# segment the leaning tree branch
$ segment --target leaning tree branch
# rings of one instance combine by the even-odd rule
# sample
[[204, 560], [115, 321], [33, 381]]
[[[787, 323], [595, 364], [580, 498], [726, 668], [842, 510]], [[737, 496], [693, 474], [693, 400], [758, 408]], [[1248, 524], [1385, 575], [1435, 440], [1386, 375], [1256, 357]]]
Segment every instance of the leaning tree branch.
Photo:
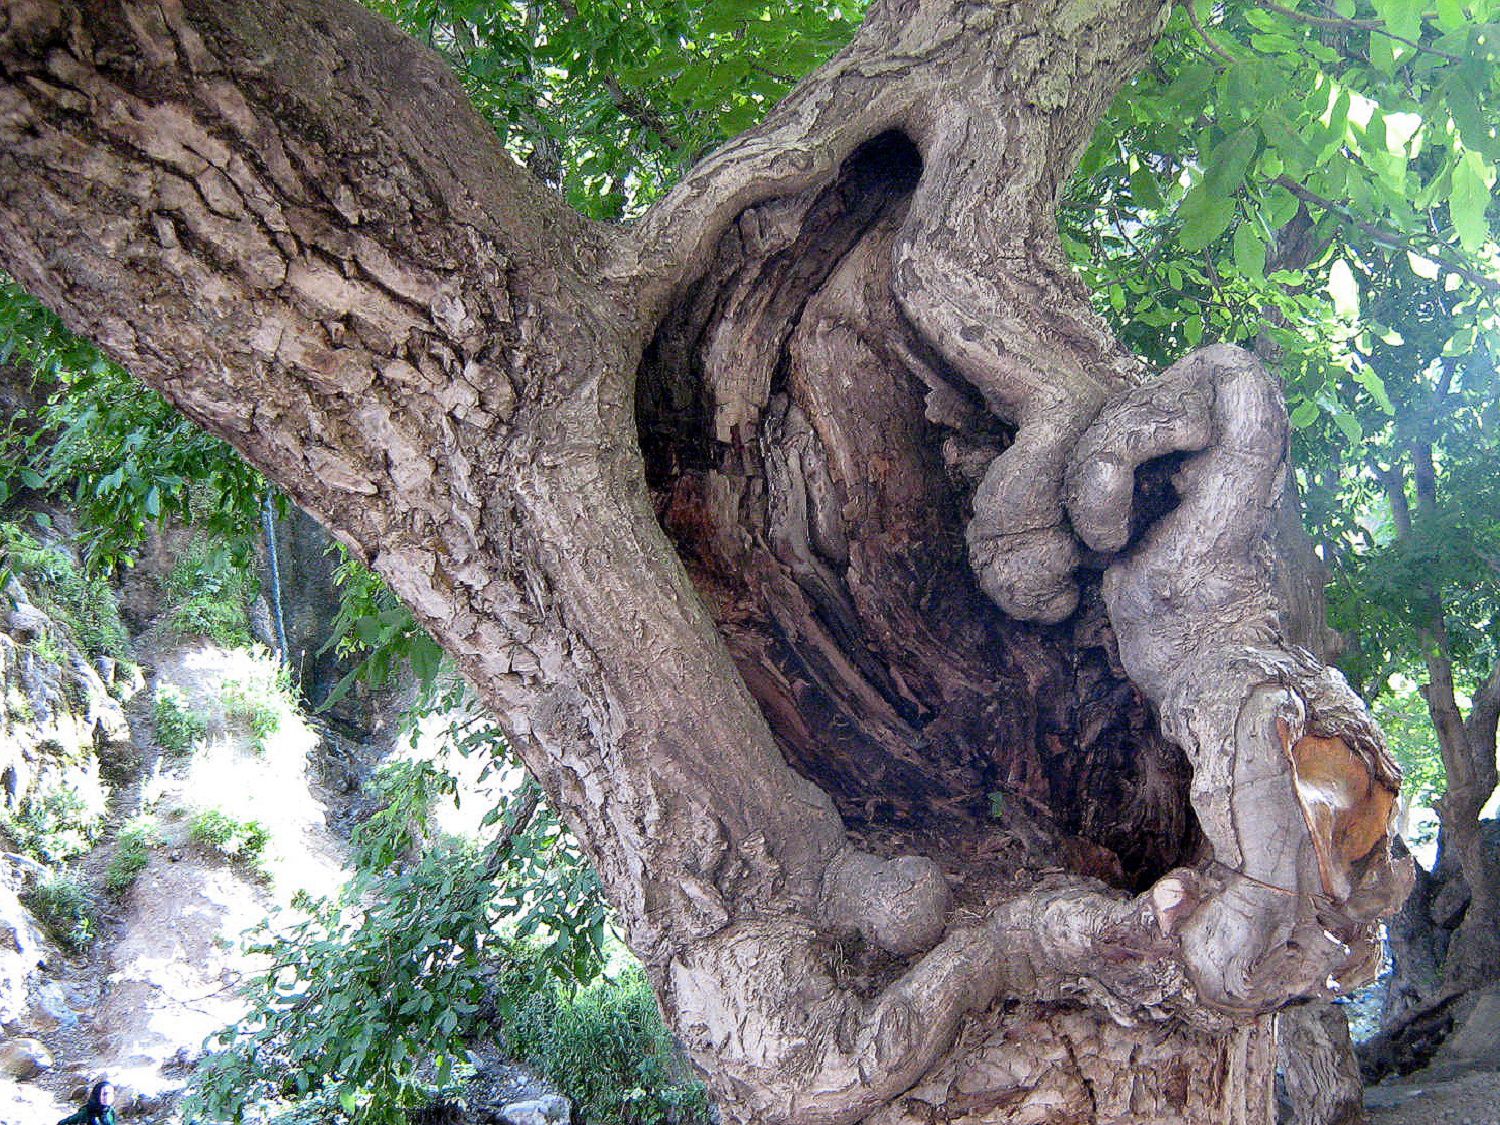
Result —
[[1484, 682], [1474, 694], [1469, 715], [1465, 723], [1470, 739], [1492, 758], [1494, 757], [1497, 727], [1500, 723], [1500, 661], [1496, 661]]
[[1290, 8], [1271, 0], [1257, 0], [1260, 6], [1299, 21], [1320, 27], [1371, 31], [1417, 51], [1459, 63], [1470, 61], [1464, 58], [1398, 35], [1388, 30], [1383, 20], [1358, 20], [1335, 16], [1331, 17], [1320, 17]]
[[1455, 260], [1447, 253], [1422, 247], [1386, 228], [1355, 216], [1348, 203], [1332, 200], [1317, 193], [1289, 177], [1282, 175], [1275, 182], [1304, 202], [1315, 205], [1337, 216], [1345, 222], [1374, 239], [1377, 243], [1390, 249], [1402, 250], [1436, 261], [1450, 271], [1490, 293], [1500, 293], [1500, 281]]

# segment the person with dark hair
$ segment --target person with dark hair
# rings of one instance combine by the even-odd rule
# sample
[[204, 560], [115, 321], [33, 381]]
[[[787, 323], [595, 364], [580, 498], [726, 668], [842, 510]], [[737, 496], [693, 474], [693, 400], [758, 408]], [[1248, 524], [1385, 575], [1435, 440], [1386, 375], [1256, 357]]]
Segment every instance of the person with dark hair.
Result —
[[115, 1091], [113, 1084], [106, 1079], [100, 1081], [93, 1086], [85, 1106], [78, 1112], [58, 1122], [57, 1125], [116, 1125], [116, 1115], [113, 1106]]

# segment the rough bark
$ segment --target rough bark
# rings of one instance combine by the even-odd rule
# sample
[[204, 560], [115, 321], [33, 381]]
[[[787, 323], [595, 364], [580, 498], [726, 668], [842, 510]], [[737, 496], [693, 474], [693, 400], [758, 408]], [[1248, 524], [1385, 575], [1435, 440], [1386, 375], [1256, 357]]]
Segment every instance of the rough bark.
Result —
[[1287, 1099], [1292, 1109], [1289, 1120], [1294, 1125], [1364, 1125], [1370, 1120], [1363, 1106], [1363, 1082], [1352, 1047], [1347, 1019], [1339, 1007], [1323, 1002], [1314, 1002], [1285, 1011], [1277, 1017]]
[[1268, 533], [1282, 492], [1287, 430], [1278, 387], [1247, 354], [1207, 348], [1150, 382], [1095, 317], [1059, 252], [1052, 215], [1059, 186], [1113, 91], [1142, 63], [1165, 9], [1139, 0], [977, 6], [910, 0], [875, 5], [852, 45], [628, 229], [584, 223], [512, 165], [436, 59], [358, 8], [306, 0], [63, 4], [15, 0], [0, 18], [0, 249], [6, 267], [194, 418], [232, 442], [387, 579], [476, 685], [593, 857], [672, 1025], [734, 1122], [1266, 1121], [1271, 1105], [1275, 1008], [1366, 980], [1374, 965], [1376, 919], [1401, 899], [1407, 874], [1387, 853], [1398, 773], [1376, 730], [1340, 677], [1283, 638]]

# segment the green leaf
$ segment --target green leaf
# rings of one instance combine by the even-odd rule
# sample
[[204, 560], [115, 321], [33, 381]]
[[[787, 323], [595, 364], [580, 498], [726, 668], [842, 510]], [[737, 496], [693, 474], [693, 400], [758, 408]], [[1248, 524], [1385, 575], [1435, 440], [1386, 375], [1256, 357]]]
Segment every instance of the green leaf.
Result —
[[1388, 31], [1404, 39], [1415, 41], [1420, 36], [1422, 0], [1373, 0], [1373, 5], [1378, 16], [1383, 20]]
[[1254, 281], [1264, 280], [1266, 247], [1251, 222], [1241, 222], [1236, 227], [1233, 238], [1233, 254], [1236, 267], [1242, 274]]
[[1146, 167], [1138, 167], [1130, 173], [1129, 181], [1132, 192], [1139, 204], [1152, 210], [1161, 210], [1166, 206], [1166, 202], [1160, 191], [1153, 174]]
[[1388, 415], [1394, 415], [1394, 407], [1383, 381], [1375, 370], [1367, 366], [1361, 366], [1355, 373], [1355, 380], [1369, 392], [1383, 412]]
[[1290, 418], [1291, 425], [1296, 429], [1305, 429], [1314, 423], [1318, 418], [1320, 411], [1316, 403], [1309, 400], [1303, 400], [1292, 412]]
[[1301, 204], [1296, 196], [1282, 185], [1274, 184], [1265, 191], [1262, 213], [1272, 229], [1280, 229], [1296, 215]]
[[[1490, 99], [1481, 99], [1475, 85], [1463, 74], [1455, 77], [1447, 91], [1444, 102], [1457, 127], [1464, 147], [1477, 152], [1490, 161], [1500, 160], [1500, 132], [1492, 115], [1486, 115], [1480, 108]], [[1487, 83], [1479, 87], [1487, 90]]]
[[1489, 238], [1490, 232], [1484, 217], [1490, 199], [1489, 185], [1494, 179], [1493, 171], [1486, 166], [1477, 152], [1466, 152], [1453, 171], [1453, 189], [1449, 201], [1450, 216], [1464, 249], [1472, 253], [1479, 251]]
[[1182, 250], [1192, 253], [1202, 249], [1222, 234], [1228, 226], [1235, 212], [1234, 199], [1214, 194], [1204, 181], [1195, 185], [1184, 198], [1180, 211], [1182, 226], [1179, 243]]
[[1333, 302], [1335, 314], [1344, 320], [1351, 322], [1358, 319], [1360, 307], [1359, 287], [1347, 260], [1340, 258], [1330, 267], [1327, 289]]
[[1436, 9], [1437, 21], [1440, 28], [1451, 31], [1463, 27], [1465, 20], [1462, 0], [1436, 0]]
[[1209, 157], [1205, 166], [1203, 182], [1211, 193], [1220, 196], [1228, 196], [1237, 191], [1256, 152], [1258, 141], [1258, 132], [1254, 126], [1246, 126], [1217, 146]]

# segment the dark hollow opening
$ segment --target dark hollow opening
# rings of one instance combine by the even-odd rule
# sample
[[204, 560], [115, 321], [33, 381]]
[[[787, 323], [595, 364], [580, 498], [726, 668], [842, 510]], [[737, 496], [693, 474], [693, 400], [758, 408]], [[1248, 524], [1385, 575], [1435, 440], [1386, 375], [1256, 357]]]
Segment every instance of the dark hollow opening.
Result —
[[830, 793], [852, 831], [877, 850], [917, 849], [962, 867], [997, 872], [1056, 863], [1137, 888], [1191, 857], [1198, 835], [1187, 805], [1188, 768], [1181, 752], [1161, 738], [1148, 706], [1120, 671], [1094, 574], [1075, 618], [1053, 628], [1009, 620], [979, 589], [967, 562], [964, 534], [974, 485], [1013, 434], [912, 329], [891, 295], [892, 254], [923, 166], [911, 140], [892, 131], [854, 151], [833, 181], [797, 197], [771, 200], [746, 210], [725, 232], [698, 279], [681, 292], [646, 350], [637, 379], [637, 419], [654, 506], [790, 763]]

